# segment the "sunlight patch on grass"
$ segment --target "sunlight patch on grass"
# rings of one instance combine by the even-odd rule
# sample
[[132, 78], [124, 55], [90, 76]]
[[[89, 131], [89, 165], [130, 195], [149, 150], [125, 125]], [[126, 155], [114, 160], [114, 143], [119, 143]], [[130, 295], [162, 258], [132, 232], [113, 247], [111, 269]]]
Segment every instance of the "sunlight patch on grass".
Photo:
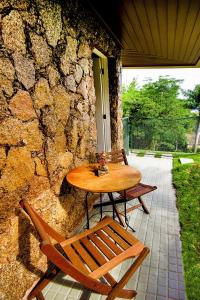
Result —
[[[198, 300], [200, 293], [200, 154], [190, 154], [177, 155], [174, 159], [173, 178], [173, 182], [175, 186], [176, 190], [177, 201], [177, 205], [179, 212], [179, 219], [181, 227], [181, 237], [183, 248], [183, 253], [184, 271], [185, 277], [186, 289], [188, 300]], [[193, 158], [195, 163], [193, 164], [181, 165], [179, 161], [179, 157], [184, 157]]]

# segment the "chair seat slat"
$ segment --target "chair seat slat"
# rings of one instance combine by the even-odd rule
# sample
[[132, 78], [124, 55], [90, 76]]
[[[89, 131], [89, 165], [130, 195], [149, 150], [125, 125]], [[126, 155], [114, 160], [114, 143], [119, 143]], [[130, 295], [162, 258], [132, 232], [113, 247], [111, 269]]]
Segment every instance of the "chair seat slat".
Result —
[[106, 217], [100, 222], [94, 226], [94, 227], [87, 230], [87, 234], [86, 232], [83, 232], [72, 237], [62, 242], [61, 241], [61, 246], [64, 247], [67, 245], [71, 244], [77, 240], [78, 240], [98, 230], [99, 229], [100, 229], [109, 224], [114, 221], [113, 220], [112, 218], [107, 216], [108, 217]]
[[92, 241], [99, 249], [108, 259], [112, 259], [115, 256], [113, 252], [94, 234], [90, 234], [92, 235], [89, 235], [89, 237]]
[[115, 254], [119, 254], [123, 251], [110, 239], [109, 238], [102, 230], [98, 230], [97, 233], [101, 238], [110, 248]]
[[[105, 264], [108, 261], [105, 258], [93, 244], [86, 236], [85, 238], [81, 239], [81, 241], [87, 249], [96, 260], [99, 264], [100, 266]], [[104, 275], [105, 279], [113, 286], [117, 283], [116, 282], [112, 276], [108, 273]]]
[[65, 252], [70, 261], [78, 268], [82, 270], [81, 271], [85, 273], [85, 274], [89, 274], [89, 270], [87, 269], [82, 261], [79, 257], [74, 250], [71, 245], [68, 245], [63, 248], [63, 249]]
[[125, 241], [131, 245], [133, 245], [137, 242], [139, 241], [132, 235], [128, 232], [121, 226], [116, 222], [113, 222], [108, 225], [113, 229], [113, 230], [117, 232], [117, 234], [121, 236]]
[[75, 248], [79, 255], [85, 262], [90, 269], [91, 270], [93, 271], [98, 268], [98, 266], [96, 262], [94, 260], [89, 254], [83, 247], [80, 243], [81, 242], [77, 241], [73, 243], [74, 248]]
[[116, 234], [115, 234], [113, 230], [112, 230], [107, 226], [103, 228], [104, 231], [124, 250], [129, 248], [131, 246], [128, 244], [121, 238]]

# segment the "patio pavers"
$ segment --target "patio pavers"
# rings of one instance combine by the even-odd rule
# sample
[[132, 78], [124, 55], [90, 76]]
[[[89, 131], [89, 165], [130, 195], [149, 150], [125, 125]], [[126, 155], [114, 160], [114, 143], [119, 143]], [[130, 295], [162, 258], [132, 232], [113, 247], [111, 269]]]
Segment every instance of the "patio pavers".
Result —
[[[131, 288], [135, 288], [138, 293], [135, 300], [162, 300], [166, 299], [173, 300], [186, 300], [183, 274], [182, 257], [182, 251], [179, 233], [180, 230], [176, 205], [175, 191], [172, 185], [172, 176], [171, 172], [172, 166], [172, 159], [168, 157], [164, 158], [144, 157], [138, 157], [132, 154], [128, 158], [129, 164], [139, 169], [142, 173], [142, 182], [148, 184], [157, 185], [157, 190], [142, 197], [150, 211], [149, 215], [145, 214], [141, 209], [134, 210], [129, 216], [130, 225], [136, 229], [135, 236], [147, 245], [151, 250], [150, 254], [143, 263], [141, 267], [128, 283], [127, 287]], [[48, 285], [44, 291], [45, 300], [102, 300], [107, 297], [90, 292], [83, 288], [77, 283], [72, 281], [69, 276], [64, 276], [61, 272], [54, 282]], [[128, 261], [114, 269], [115, 276], [122, 276], [127, 267]], [[96, 214], [91, 223], [97, 221], [98, 217]], [[109, 207], [104, 209], [108, 211]]]

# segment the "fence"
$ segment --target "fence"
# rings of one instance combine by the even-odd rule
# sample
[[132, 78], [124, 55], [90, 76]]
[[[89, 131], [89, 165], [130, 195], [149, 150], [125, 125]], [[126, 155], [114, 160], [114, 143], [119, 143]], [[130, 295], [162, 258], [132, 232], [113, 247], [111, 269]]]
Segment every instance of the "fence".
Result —
[[197, 117], [181, 118], [165, 119], [167, 118], [154, 118], [136, 119], [133, 117], [123, 118], [124, 136], [124, 143], [126, 150], [128, 147], [128, 143], [130, 149], [140, 149], [156, 151], [191, 151], [194, 145], [196, 129], [197, 129], [198, 119]]

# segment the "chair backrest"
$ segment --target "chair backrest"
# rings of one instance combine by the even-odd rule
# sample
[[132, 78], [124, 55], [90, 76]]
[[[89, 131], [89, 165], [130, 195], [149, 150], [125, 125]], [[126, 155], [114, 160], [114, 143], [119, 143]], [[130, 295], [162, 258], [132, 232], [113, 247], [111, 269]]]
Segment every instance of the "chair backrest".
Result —
[[57, 242], [59, 243], [65, 240], [66, 239], [57, 232], [43, 220], [40, 216], [30, 204], [26, 201], [22, 201], [24, 200], [20, 201], [20, 205], [29, 216], [31, 219], [42, 241], [46, 243], [51, 244], [51, 238], [52, 238]]
[[[106, 162], [114, 163], [118, 163], [122, 162], [126, 165], [128, 165], [128, 160], [127, 162], [126, 154], [124, 149], [119, 149], [121, 150], [110, 151], [112, 152], [106, 152]], [[99, 155], [101, 154], [97, 153], [96, 152], [96, 157], [98, 161], [99, 159]]]

